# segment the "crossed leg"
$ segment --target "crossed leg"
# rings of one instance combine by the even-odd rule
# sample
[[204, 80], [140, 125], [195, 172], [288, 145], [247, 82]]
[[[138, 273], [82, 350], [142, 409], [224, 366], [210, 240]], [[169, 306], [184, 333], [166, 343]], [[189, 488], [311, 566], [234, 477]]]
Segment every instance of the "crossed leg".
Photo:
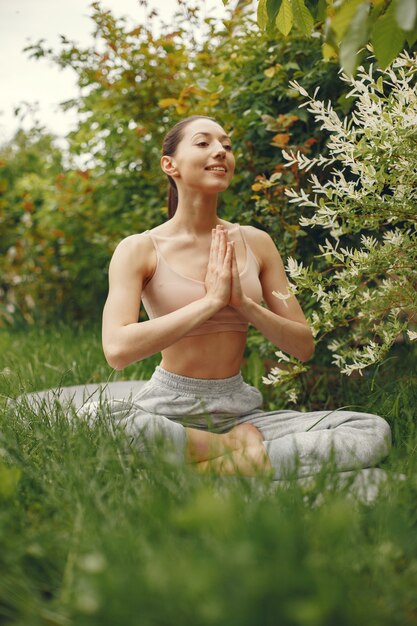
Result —
[[[278, 481], [294, 470], [301, 476], [317, 473], [324, 462], [335, 460], [337, 471], [345, 471], [374, 466], [389, 453], [391, 436], [389, 425], [384, 419], [376, 415], [354, 411], [336, 410], [334, 411], [318, 411], [306, 413], [295, 411], [280, 411], [251, 416], [244, 423], [237, 426], [224, 435], [212, 435], [214, 444], [210, 451], [209, 439], [202, 439], [202, 446], [207, 445], [206, 451], [189, 457], [189, 462], [195, 462], [197, 471], [229, 475], [240, 473], [247, 476], [253, 476], [260, 473], [271, 473]], [[188, 442], [192, 441], [195, 434], [191, 433]], [[209, 434], [197, 431], [200, 436]]]
[[225, 434], [220, 435], [190, 428], [186, 428], [187, 435], [186, 462], [195, 464], [196, 470], [200, 473], [212, 473], [222, 475], [230, 475], [241, 474], [247, 476], [254, 476], [260, 472], [270, 473], [273, 469], [263, 443], [263, 437], [260, 431], [252, 424], [242, 424], [235, 427]]

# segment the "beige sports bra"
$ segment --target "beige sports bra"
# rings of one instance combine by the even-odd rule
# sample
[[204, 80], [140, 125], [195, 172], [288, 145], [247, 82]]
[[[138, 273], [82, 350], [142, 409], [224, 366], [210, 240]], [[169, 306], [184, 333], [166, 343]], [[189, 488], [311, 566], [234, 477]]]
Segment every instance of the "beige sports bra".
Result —
[[[204, 297], [206, 293], [204, 282], [187, 277], [173, 270], [161, 254], [157, 241], [159, 237], [146, 230], [153, 243], [157, 257], [157, 262], [155, 272], [143, 290], [142, 299], [145, 309], [150, 319], [157, 318], [170, 313]], [[248, 324], [233, 307], [226, 306], [201, 325], [184, 336], [191, 336], [230, 331], [247, 332]], [[262, 300], [262, 288], [259, 278], [260, 266], [254, 254], [246, 241], [241, 226], [237, 225], [246, 249], [246, 261], [244, 269], [239, 273], [243, 292], [256, 303], [260, 304]]]

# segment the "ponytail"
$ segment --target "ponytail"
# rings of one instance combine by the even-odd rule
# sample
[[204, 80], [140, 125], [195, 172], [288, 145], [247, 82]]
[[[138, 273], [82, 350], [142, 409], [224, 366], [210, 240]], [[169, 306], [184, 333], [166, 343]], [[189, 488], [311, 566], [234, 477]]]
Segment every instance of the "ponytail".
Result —
[[171, 219], [175, 214], [178, 204], [178, 192], [176, 184], [172, 177], [168, 177], [169, 181], [168, 192], [168, 219]]

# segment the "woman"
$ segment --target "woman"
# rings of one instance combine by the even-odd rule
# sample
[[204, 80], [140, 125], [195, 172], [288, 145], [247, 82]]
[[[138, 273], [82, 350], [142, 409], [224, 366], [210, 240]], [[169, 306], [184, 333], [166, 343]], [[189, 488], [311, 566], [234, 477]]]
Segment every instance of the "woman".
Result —
[[[390, 445], [389, 425], [378, 416], [350, 411], [300, 413], [292, 410], [267, 412], [261, 410], [262, 396], [258, 390], [243, 382], [240, 372], [248, 327], [251, 323], [278, 348], [304, 361], [312, 356], [314, 349], [312, 334], [301, 308], [293, 295], [284, 300], [273, 297], [273, 291], [287, 293], [288, 284], [280, 255], [268, 234], [252, 227], [232, 224], [217, 216], [218, 194], [227, 189], [233, 177], [235, 161], [229, 136], [213, 118], [193, 115], [179, 123], [165, 136], [161, 166], [169, 181], [169, 220], [155, 229], [127, 237], [116, 248], [109, 268], [109, 292], [103, 314], [103, 349], [109, 365], [118, 369], [162, 351], [162, 360], [152, 377], [131, 403], [113, 401], [111, 414], [127, 431], [138, 445], [159, 433], [171, 446], [179, 462], [193, 463], [199, 472], [253, 475], [261, 471], [279, 479], [291, 471], [301, 476], [317, 472], [322, 462], [332, 457], [340, 471], [372, 466], [388, 453]], [[150, 320], [138, 323], [141, 298]]]

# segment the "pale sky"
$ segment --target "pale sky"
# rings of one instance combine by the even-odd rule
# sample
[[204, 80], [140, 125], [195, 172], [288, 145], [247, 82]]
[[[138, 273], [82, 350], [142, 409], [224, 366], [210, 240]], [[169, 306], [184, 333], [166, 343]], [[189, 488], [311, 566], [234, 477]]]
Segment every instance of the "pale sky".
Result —
[[[48, 46], [57, 52], [60, 48], [60, 38], [61, 34], [83, 46], [87, 46], [92, 43], [93, 20], [89, 19], [91, 0], [0, 0], [0, 143], [11, 138], [19, 123], [12, 110], [22, 101], [34, 104], [38, 102], [39, 110], [36, 114], [37, 119], [58, 137], [64, 137], [75, 124], [75, 113], [71, 111], [62, 112], [59, 107], [59, 102], [77, 96], [76, 75], [70, 68], [64, 70], [44, 59], [30, 60], [27, 53], [22, 52], [24, 47], [43, 38]], [[147, 12], [140, 5], [138, 0], [102, 0], [101, 5], [111, 10], [115, 16], [126, 16], [133, 24], [144, 23]], [[176, 0], [148, 0], [148, 7], [155, 7], [165, 23], [169, 22], [178, 5]], [[227, 13], [221, 0], [197, 0], [191, 4], [203, 5], [205, 16], [225, 17]], [[29, 115], [21, 125], [27, 128], [34, 125]], [[232, 7], [236, 4], [236, 0], [231, 0]]]

